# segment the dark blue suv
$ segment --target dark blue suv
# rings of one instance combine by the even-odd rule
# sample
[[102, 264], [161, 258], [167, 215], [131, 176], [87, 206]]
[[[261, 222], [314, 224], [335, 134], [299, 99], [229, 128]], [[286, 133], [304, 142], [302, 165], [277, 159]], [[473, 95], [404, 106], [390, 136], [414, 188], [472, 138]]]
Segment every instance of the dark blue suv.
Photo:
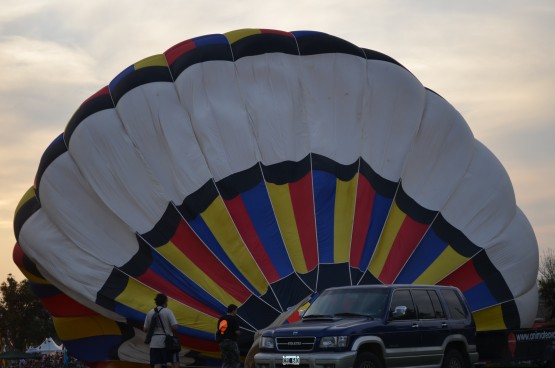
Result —
[[327, 368], [440, 367], [459, 368], [469, 367], [477, 361], [475, 323], [462, 293], [455, 287], [431, 285], [369, 285], [332, 288], [325, 290], [305, 312], [301, 321], [267, 330], [262, 333], [260, 344], [260, 352], [255, 355], [256, 368]]

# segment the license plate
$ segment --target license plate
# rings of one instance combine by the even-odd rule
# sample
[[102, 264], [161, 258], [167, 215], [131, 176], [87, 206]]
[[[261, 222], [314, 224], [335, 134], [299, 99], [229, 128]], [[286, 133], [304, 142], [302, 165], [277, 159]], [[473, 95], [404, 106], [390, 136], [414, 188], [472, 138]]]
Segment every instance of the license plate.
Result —
[[282, 365], [300, 365], [300, 356], [286, 355], [282, 357], [283, 361]]

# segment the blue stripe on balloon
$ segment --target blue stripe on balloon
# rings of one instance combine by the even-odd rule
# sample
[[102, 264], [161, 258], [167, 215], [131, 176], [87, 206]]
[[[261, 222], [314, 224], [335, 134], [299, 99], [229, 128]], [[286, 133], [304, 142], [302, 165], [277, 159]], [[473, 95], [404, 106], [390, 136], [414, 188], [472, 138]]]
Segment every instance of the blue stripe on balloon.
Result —
[[413, 283], [419, 276], [423, 274], [428, 267], [434, 262], [447, 247], [447, 243], [441, 240], [434, 231], [430, 229], [426, 234], [395, 281], [397, 283]]
[[385, 197], [376, 193], [372, 210], [369, 228], [367, 234], [359, 267], [359, 269], [365, 271], [368, 267], [371, 259], [374, 252], [390, 209], [393, 199], [391, 198]]
[[160, 254], [157, 252], [152, 252], [153, 262], [150, 269], [166, 281], [190, 296], [213, 310], [221, 310], [223, 305], [216, 299], [200, 287], [192, 280], [184, 274], [176, 267]]
[[232, 273], [256, 296], [260, 296], [260, 294], [252, 284], [248, 281], [231, 260], [218, 242], [201, 216], [198, 216], [194, 219], [187, 222], [197, 235], [210, 250], [228, 269]]
[[471, 311], [475, 311], [481, 309], [495, 305], [497, 302], [484, 282], [482, 282], [467, 290], [463, 293], [467, 300], [469, 304]]
[[[128, 323], [130, 322], [134, 322], [141, 325], [145, 322], [146, 314], [132, 308], [126, 305], [116, 302], [115, 308], [115, 312], [122, 315], [126, 317]], [[186, 326], [178, 325], [178, 333], [182, 335], [204, 339], [211, 340], [215, 337], [212, 332], [207, 332], [195, 329]], [[222, 314], [225, 314], [226, 310], [226, 306], [222, 305], [219, 309], [215, 309]]]
[[100, 335], [96, 336], [88, 337], [82, 339], [68, 340], [63, 341], [64, 345], [71, 354], [71, 355], [79, 360], [87, 362], [92, 362], [107, 361], [113, 359], [112, 355], [114, 348], [119, 346], [123, 341], [121, 335]]
[[241, 194], [242, 199], [250, 219], [265, 250], [271, 260], [274, 267], [280, 276], [282, 278], [293, 273], [294, 271], [282, 238], [266, 187], [264, 183], [262, 181], [253, 188]]
[[212, 35], [199, 36], [201, 37], [193, 38], [192, 40], [197, 47], [210, 45], [221, 44], [229, 44], [228, 40], [224, 35], [220, 34], [210, 34]]
[[317, 232], [319, 259], [319, 263], [334, 263], [334, 217], [336, 190], [336, 177], [328, 172], [315, 170], [313, 172], [313, 182]]

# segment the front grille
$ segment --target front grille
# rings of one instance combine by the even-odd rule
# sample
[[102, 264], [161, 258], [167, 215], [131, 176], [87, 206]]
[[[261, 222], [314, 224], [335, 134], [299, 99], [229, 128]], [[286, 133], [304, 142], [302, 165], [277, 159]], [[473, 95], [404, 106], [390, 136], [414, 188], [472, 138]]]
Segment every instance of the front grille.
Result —
[[316, 338], [314, 337], [277, 337], [276, 340], [277, 346], [277, 350], [285, 352], [302, 351], [313, 351], [314, 345]]

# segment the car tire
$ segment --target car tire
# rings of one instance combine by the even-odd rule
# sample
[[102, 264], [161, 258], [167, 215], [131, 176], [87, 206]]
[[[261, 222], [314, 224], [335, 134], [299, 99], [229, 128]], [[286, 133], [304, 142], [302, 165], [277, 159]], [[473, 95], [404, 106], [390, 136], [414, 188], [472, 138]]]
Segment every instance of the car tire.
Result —
[[363, 352], [359, 354], [358, 354], [354, 364], [353, 368], [383, 368], [383, 366], [382, 362], [379, 357], [375, 354], [371, 352]]
[[463, 356], [459, 350], [455, 349], [450, 349], [445, 353], [443, 361], [442, 368], [467, 368], [467, 365], [465, 360]]

